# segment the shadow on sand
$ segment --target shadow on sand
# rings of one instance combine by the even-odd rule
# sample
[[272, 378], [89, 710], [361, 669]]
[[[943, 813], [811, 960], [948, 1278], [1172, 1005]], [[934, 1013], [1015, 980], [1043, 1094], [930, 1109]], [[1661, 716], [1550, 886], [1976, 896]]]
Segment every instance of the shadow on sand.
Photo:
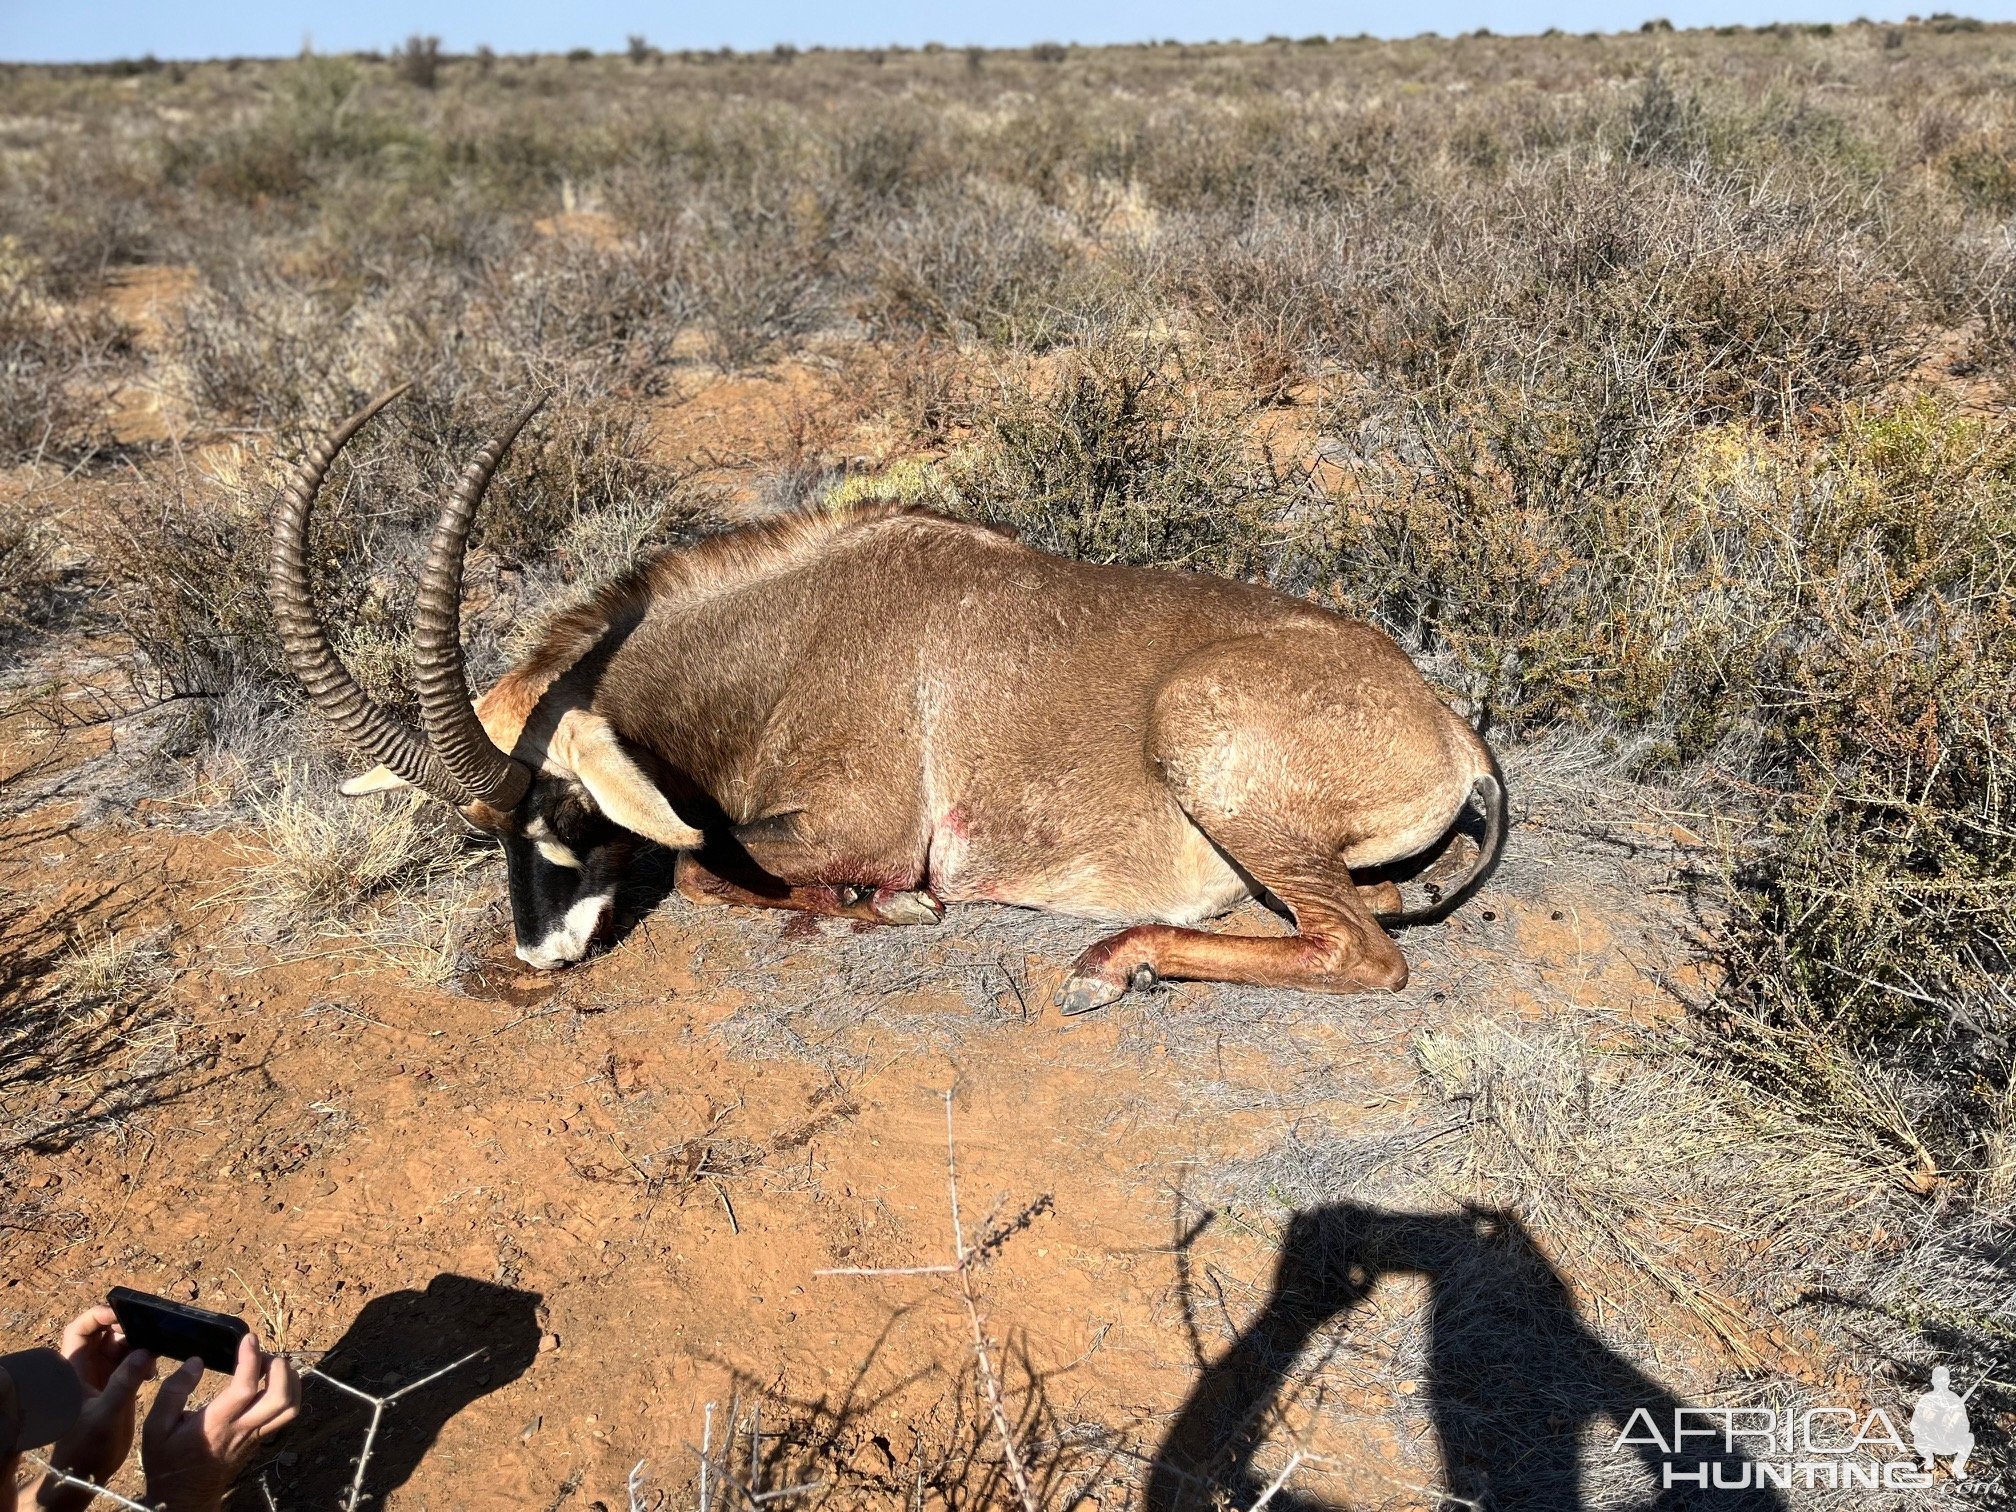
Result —
[[[1666, 1425], [1683, 1402], [1606, 1346], [1583, 1324], [1566, 1285], [1513, 1216], [1484, 1210], [1445, 1215], [1392, 1212], [1354, 1203], [1298, 1212], [1290, 1224], [1267, 1303], [1224, 1353], [1205, 1367], [1149, 1470], [1146, 1505], [1153, 1512], [1252, 1505], [1268, 1488], [1253, 1462], [1296, 1380], [1297, 1361], [1318, 1332], [1357, 1310], [1383, 1276], [1413, 1275], [1428, 1282], [1427, 1363], [1421, 1389], [1439, 1444], [1449, 1505], [1468, 1503], [1492, 1512], [1575, 1512], [1590, 1504], [1585, 1480], [1588, 1431], [1597, 1421], [1613, 1426], [1601, 1436], [1607, 1446], [1641, 1406]], [[1663, 1490], [1663, 1454], [1655, 1444], [1615, 1450], [1645, 1467], [1635, 1505], [1664, 1508], [1711, 1504], [1718, 1512], [1763, 1512], [1786, 1505], [1774, 1490], [1696, 1490], [1685, 1481]], [[1720, 1467], [1724, 1485], [1743, 1479], [1750, 1466], [1710, 1450], [1677, 1456], [1674, 1468], [1691, 1474], [1702, 1459]], [[1269, 1507], [1307, 1512], [1336, 1505], [1290, 1484], [1276, 1490]]]
[[[453, 1274], [441, 1274], [422, 1291], [398, 1290], [367, 1302], [339, 1342], [316, 1362], [315, 1369], [374, 1396], [385, 1397], [478, 1350], [481, 1356], [400, 1398], [386, 1409], [365, 1473], [359, 1506], [375, 1506], [408, 1481], [447, 1423], [473, 1402], [521, 1377], [537, 1357], [540, 1332], [537, 1316], [540, 1295]], [[228, 1503], [231, 1512], [264, 1512], [267, 1503], [257, 1481], [263, 1476], [282, 1507], [343, 1507], [371, 1417], [370, 1405], [312, 1377], [304, 1382], [303, 1416], [272, 1443], [273, 1458], [259, 1475], [243, 1478]]]

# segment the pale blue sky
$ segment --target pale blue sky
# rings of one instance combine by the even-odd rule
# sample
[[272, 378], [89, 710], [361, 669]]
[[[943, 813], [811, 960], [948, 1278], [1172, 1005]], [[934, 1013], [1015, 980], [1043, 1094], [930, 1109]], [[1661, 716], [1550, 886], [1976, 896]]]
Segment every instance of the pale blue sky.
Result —
[[[1046, 39], [1091, 43], [1172, 38], [1188, 41], [1265, 35], [1454, 33], [1486, 26], [1501, 32], [1624, 30], [1658, 14], [1679, 25], [1899, 18], [1914, 0], [1522, 0], [1415, 0], [1408, 4], [1369, 4], [1332, 0], [1034, 0], [1012, 5], [931, 5], [917, 1], [756, 0], [703, 6], [635, 0], [300, 0], [0, 0], [0, 59], [15, 61], [98, 60], [154, 53], [158, 58], [292, 54], [311, 36], [318, 50], [387, 49], [416, 31], [440, 35], [451, 50], [465, 51], [485, 42], [501, 51], [618, 50], [633, 32], [662, 47], [766, 48], [778, 42], [855, 46], [930, 42], [1016, 46]], [[1919, 0], [1922, 10], [1953, 8], [1987, 19], [2016, 18], [2016, 0], [1971, 5]]]

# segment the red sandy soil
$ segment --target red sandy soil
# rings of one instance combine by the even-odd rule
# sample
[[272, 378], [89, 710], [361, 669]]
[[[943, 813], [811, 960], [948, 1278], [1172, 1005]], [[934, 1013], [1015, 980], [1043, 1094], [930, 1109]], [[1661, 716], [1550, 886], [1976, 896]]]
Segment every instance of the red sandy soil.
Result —
[[[831, 1436], [818, 1475], [853, 1478], [841, 1504], [895, 1504], [961, 1444], [999, 1460], [974, 1384], [973, 1338], [956, 1283], [946, 1275], [820, 1276], [821, 1269], [938, 1266], [950, 1259], [945, 1102], [953, 1091], [959, 1195], [969, 1243], [996, 1236], [972, 1276], [1011, 1415], [1041, 1411], [1037, 1437], [1097, 1424], [1118, 1448], [1061, 1457], [1086, 1472], [1111, 1453], [1086, 1505], [1119, 1505], [1200, 1370], [1267, 1293], [1275, 1235], [1258, 1214], [1223, 1216], [1176, 1249], [1207, 1209], [1181, 1195], [1209, 1184], [1209, 1168], [1274, 1148], [1293, 1132], [1405, 1133], [1434, 1113], [1410, 1053], [1415, 1034], [1455, 1012], [1457, 982], [1517, 961], [1520, 983], [1494, 1000], [1508, 1017], [1584, 1003], [1634, 1017], [1668, 1011], [1637, 955], [1615, 947], [1645, 922], [1575, 877], [1483, 894], [1462, 937], [1431, 929], [1409, 937], [1417, 981], [1404, 996], [1325, 1001], [1287, 996], [1282, 1021], [1231, 1034], [1201, 988], [1129, 1001], [1067, 1027], [1046, 1004], [1069, 958], [1053, 937], [1007, 961], [993, 1002], [934, 972], [933, 932], [907, 931], [917, 989], [849, 1004], [844, 1037], [797, 1047], [716, 1033], [777, 972], [817, 988], [843, 927], [663, 902], [611, 953], [557, 979], [495, 966], [456, 987], [426, 988], [355, 941], [277, 949], [248, 943], [226, 895], [257, 835], [186, 828], [186, 804], [156, 801], [124, 814], [61, 798], [0, 825], [0, 893], [27, 910], [6, 928], [10, 948], [50, 947], [112, 929], [163, 949], [159, 1021], [96, 1062], [7, 1095], [10, 1130], [61, 1116], [152, 1066], [170, 1072], [143, 1102], [59, 1148], [10, 1155], [0, 1237], [4, 1338], [42, 1338], [112, 1284], [137, 1285], [247, 1316], [273, 1344], [311, 1359], [343, 1338], [367, 1307], [446, 1276], [474, 1278], [462, 1313], [502, 1354], [467, 1367], [467, 1401], [389, 1500], [396, 1508], [622, 1508], [631, 1467], [687, 1505], [708, 1405], [765, 1398], [765, 1424]], [[665, 409], [667, 445], [775, 455], [815, 383], [789, 370], [710, 384]], [[1323, 1488], [1349, 1505], [1416, 1505], [1439, 1475], [1432, 1436], [1375, 1393], [1351, 1405], [1359, 1424]], [[281, 1505], [333, 1505], [362, 1429], [328, 1389], [310, 1384], [308, 1421], [280, 1446]], [[367, 1389], [400, 1385], [441, 1341], [385, 1329], [351, 1349]], [[187, 281], [162, 271], [123, 279], [114, 296], [144, 338]], [[116, 399], [135, 436], [176, 418], [146, 394]], [[32, 714], [0, 733], [0, 771], [29, 759]], [[98, 754], [110, 737], [94, 729], [57, 748], [58, 766]], [[500, 865], [492, 879], [490, 958], [505, 961]], [[1416, 1291], [1396, 1281], [1375, 1299], [1387, 1311], [1416, 1307]]]
[[[621, 1504], [623, 1479], [640, 1458], [669, 1484], [690, 1478], [706, 1403], [764, 1392], [827, 1424], [850, 1392], [859, 1415], [839, 1428], [843, 1457], [861, 1473], [907, 1481], [972, 1411], [969, 1325], [946, 1276], [819, 1277], [821, 1268], [942, 1265], [950, 1248], [943, 1090], [953, 1089], [960, 1197], [970, 1239], [1008, 1225], [976, 1282], [1012, 1399], [1026, 1401], [1032, 1369], [1057, 1420], [1105, 1426], [1146, 1457], [1198, 1370], [1180, 1321], [1175, 1237], [1197, 1218], [1180, 1205], [1191, 1161], [1261, 1151], [1309, 1119], [1342, 1133], [1412, 1127], [1422, 1111], [1411, 1036], [1438, 1021], [1436, 998], [1449, 964], [1433, 936], [1416, 936], [1417, 983], [1404, 997], [1320, 1001], [1294, 1031], [1358, 1096], [1307, 1107], [1254, 1043], [1186, 1044], [1184, 988], [1146, 1017], [1133, 1001], [1068, 1026], [1042, 1007], [1067, 960], [1040, 956], [1010, 963], [1031, 1009], [1026, 1018], [1004, 975], [997, 1014], [978, 1022], [954, 984], [930, 982], [931, 933], [908, 933], [927, 982], [914, 996], [860, 1004], [866, 1026], [834, 1062], [735, 1053], [712, 1031], [740, 1007], [743, 960], [782, 954], [782, 970], [817, 974], [833, 925], [664, 903], [613, 952], [557, 980], [496, 967], [460, 990], [422, 988], [356, 946], [274, 951], [236, 942], [224, 893], [254, 836], [189, 834], [148, 820], [76, 826], [55, 806], [0, 829], [0, 890], [34, 904], [19, 933], [160, 935], [174, 966], [163, 993], [177, 1074], [159, 1100], [58, 1153], [15, 1156], [16, 1209], [1, 1240], [9, 1338], [52, 1333], [77, 1305], [122, 1282], [246, 1315], [282, 1348], [328, 1349], [370, 1299], [450, 1273], [535, 1294], [540, 1349], [526, 1370], [451, 1418], [395, 1506], [539, 1508], [574, 1484], [576, 1505]], [[1608, 923], [1586, 912], [1486, 895], [1496, 947], [1518, 955], [1553, 1000], [1657, 1011], [1650, 984], [1608, 949]], [[1213, 1274], [1225, 1320], [1243, 1319], [1267, 1288], [1269, 1236], [1249, 1223], [1217, 1223], [1190, 1248], [1191, 1272]], [[1374, 1439], [1358, 1445], [1334, 1489], [1351, 1504], [1385, 1503], [1435, 1476], [1432, 1450]], [[132, 1067], [127, 1057], [44, 1091], [44, 1111], [77, 1104]], [[917, 1047], [952, 1016], [965, 1035], [952, 1053]]]

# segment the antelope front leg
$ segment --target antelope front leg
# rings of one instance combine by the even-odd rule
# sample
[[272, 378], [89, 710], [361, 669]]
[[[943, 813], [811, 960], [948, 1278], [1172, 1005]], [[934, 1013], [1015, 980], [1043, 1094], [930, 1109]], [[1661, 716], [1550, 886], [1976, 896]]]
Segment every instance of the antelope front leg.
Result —
[[675, 889], [692, 904], [728, 904], [779, 909], [886, 924], [937, 924], [942, 917], [943, 907], [927, 890], [874, 889], [841, 885], [788, 883], [745, 864], [719, 863], [719, 870], [699, 853], [681, 852], [676, 862]]

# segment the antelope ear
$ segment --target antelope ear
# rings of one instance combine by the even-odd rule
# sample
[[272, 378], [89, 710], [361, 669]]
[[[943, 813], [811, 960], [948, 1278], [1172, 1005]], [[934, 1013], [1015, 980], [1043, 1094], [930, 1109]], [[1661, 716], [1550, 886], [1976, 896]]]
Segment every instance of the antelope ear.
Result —
[[704, 834], [683, 820], [635, 760], [625, 751], [611, 723], [599, 716], [577, 711], [564, 716], [549, 748], [549, 753], [575, 775], [611, 822], [673, 849], [696, 849], [704, 845]]
[[342, 795], [349, 797], [363, 796], [405, 788], [412, 785], [383, 764], [343, 782], [339, 789]]

